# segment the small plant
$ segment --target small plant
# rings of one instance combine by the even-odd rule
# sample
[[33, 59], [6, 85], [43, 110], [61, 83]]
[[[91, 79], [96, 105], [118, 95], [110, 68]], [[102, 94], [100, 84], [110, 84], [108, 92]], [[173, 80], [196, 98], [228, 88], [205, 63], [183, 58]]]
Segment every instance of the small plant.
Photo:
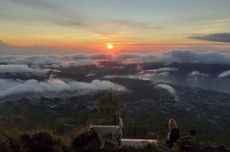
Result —
[[116, 126], [117, 122], [118, 117], [122, 115], [123, 111], [123, 105], [125, 101], [118, 96], [114, 94], [113, 93], [111, 89], [110, 91], [108, 91], [99, 98], [97, 103], [99, 110], [107, 116], [111, 118], [112, 118], [114, 126], [115, 124]]

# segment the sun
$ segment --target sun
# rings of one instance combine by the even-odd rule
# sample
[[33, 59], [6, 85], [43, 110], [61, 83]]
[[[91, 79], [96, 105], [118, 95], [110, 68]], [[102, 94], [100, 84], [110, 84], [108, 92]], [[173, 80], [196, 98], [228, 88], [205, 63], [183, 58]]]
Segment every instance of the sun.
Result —
[[110, 43], [107, 43], [106, 46], [107, 49], [112, 50], [114, 48], [114, 44]]

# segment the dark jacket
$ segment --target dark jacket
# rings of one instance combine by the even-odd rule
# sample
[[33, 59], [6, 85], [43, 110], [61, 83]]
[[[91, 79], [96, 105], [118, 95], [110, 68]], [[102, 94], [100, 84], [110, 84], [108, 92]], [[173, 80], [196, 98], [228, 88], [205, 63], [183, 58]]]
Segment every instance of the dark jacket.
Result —
[[168, 147], [172, 147], [175, 142], [180, 138], [179, 129], [178, 128], [174, 128], [170, 131], [170, 134], [169, 141], [166, 143], [170, 146]]

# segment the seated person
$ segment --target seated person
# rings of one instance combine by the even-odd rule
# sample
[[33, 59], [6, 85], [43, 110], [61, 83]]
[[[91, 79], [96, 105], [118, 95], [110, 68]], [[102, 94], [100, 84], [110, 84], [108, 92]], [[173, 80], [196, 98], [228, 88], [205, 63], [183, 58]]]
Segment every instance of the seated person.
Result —
[[188, 135], [184, 137], [181, 139], [180, 148], [181, 151], [190, 151], [196, 147], [197, 145], [196, 146], [196, 141], [195, 137], [197, 133], [197, 131], [193, 129], [191, 129], [188, 134]]
[[177, 124], [175, 120], [176, 119], [170, 119], [168, 123], [169, 131], [169, 132], [166, 139], [166, 144], [170, 147], [168, 148], [172, 148], [174, 143], [180, 138], [179, 129], [177, 128]]
[[192, 128], [189, 132], [189, 133], [186, 137], [186, 141], [190, 143], [194, 143], [196, 141], [195, 137], [197, 133], [197, 131], [193, 129]]

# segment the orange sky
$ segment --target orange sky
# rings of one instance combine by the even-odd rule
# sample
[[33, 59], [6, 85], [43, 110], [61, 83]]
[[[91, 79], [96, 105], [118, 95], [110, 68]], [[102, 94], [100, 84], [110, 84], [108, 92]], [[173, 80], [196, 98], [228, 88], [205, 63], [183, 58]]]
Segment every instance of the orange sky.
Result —
[[[224, 48], [229, 48], [230, 40], [230, 16], [229, 12], [230, 8], [230, 1], [222, 0], [194, 0], [193, 2], [181, 0], [169, 1], [165, 2], [158, 0], [141, 1], [133, 0], [120, 1], [106, 0], [97, 0], [93, 1], [87, 0], [69, 0], [68, 2], [51, 0], [47, 1], [41, 0], [0, 0], [0, 45], [8, 46], [21, 49], [21, 47], [48, 48], [73, 49], [77, 51], [95, 52], [114, 52], [118, 53], [127, 51], [132, 52], [137, 52], [154, 51], [181, 48], [185, 48], [195, 46], [200, 46]], [[105, 45], [108, 43], [114, 43], [114, 49], [108, 50]]]

